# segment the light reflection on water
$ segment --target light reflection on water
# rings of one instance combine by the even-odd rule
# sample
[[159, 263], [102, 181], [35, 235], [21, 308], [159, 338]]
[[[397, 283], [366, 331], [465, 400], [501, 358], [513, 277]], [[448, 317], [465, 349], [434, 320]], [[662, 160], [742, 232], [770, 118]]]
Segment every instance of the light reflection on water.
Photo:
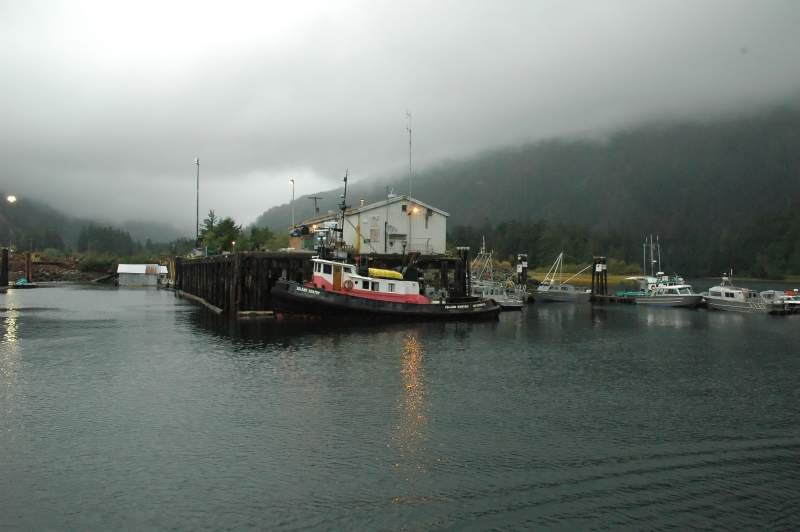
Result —
[[407, 480], [416, 471], [424, 472], [426, 467], [421, 455], [427, 437], [426, 430], [427, 425], [424, 374], [424, 352], [420, 340], [414, 335], [410, 335], [403, 338], [401, 353], [401, 374], [403, 390], [401, 401], [402, 412], [395, 436], [395, 442], [398, 448], [399, 456], [398, 467]]
[[164, 292], [59, 288], [15, 294], [14, 310], [0, 313], [0, 494], [0, 529], [231, 528], [423, 529], [624, 528], [708, 527], [751, 528], [797, 528], [800, 492], [800, 397], [796, 329], [800, 316], [781, 318], [628, 306], [534, 305], [491, 322], [409, 324], [237, 321], [224, 320]]

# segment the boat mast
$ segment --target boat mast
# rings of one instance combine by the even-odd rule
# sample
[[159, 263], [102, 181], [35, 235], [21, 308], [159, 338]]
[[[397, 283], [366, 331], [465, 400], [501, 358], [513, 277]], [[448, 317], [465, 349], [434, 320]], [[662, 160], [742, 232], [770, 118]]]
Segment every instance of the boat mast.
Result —
[[643, 242], [643, 275], [646, 276], [647, 274], [647, 260], [646, 256], [647, 256], [646, 250], [647, 246], [647, 238], [646, 236]]
[[340, 205], [341, 215], [341, 224], [338, 230], [339, 235], [338, 240], [338, 246], [337, 246], [340, 250], [344, 250], [344, 239], [343, 235], [345, 220], [345, 212], [348, 207], [346, 204], [347, 186], [349, 169], [346, 169], [345, 175], [343, 179], [344, 183], [344, 190], [341, 196], [342, 201]]
[[658, 261], [658, 270], [659, 272], [663, 272], [661, 264], [661, 254], [660, 241], [660, 237], [661, 236], [657, 235], [657, 239]]

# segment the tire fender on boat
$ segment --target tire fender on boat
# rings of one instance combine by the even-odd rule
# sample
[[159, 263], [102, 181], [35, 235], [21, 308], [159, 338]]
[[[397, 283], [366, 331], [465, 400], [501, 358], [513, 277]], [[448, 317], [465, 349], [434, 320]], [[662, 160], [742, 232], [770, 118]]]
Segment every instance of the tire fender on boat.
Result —
[[350, 290], [352, 289], [354, 285], [352, 280], [349, 279], [344, 282], [344, 287], [346, 290]]

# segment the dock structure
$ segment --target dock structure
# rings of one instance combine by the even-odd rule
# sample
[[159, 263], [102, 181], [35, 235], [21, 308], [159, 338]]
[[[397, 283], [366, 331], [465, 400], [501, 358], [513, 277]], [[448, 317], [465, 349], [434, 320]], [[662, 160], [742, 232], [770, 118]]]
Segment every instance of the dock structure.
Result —
[[6, 289], [4, 288], [7, 287], [9, 280], [9, 251], [7, 248], [3, 248], [1, 252], [0, 261], [0, 288]]
[[608, 282], [607, 257], [603, 256], [594, 256], [593, 261], [591, 292], [590, 301], [594, 303], [622, 303], [631, 304], [635, 303], [635, 299], [631, 297], [627, 297], [614, 295], [609, 295], [608, 290]]
[[[174, 264], [174, 287], [178, 295], [202, 304], [216, 313], [245, 318], [271, 315], [272, 309], [270, 291], [277, 281], [282, 278], [300, 282], [309, 281], [313, 272], [311, 259], [316, 253], [297, 251], [287, 252], [242, 252], [226, 255], [194, 259], [176, 258]], [[431, 255], [418, 255], [411, 257], [392, 254], [354, 257], [352, 262], [358, 264], [365, 262], [370, 267], [391, 269], [405, 264], [412, 259], [414, 266], [422, 272], [428, 285], [440, 290], [447, 290], [452, 296], [461, 297], [469, 294], [469, 271], [468, 248], [458, 250], [459, 256]]]

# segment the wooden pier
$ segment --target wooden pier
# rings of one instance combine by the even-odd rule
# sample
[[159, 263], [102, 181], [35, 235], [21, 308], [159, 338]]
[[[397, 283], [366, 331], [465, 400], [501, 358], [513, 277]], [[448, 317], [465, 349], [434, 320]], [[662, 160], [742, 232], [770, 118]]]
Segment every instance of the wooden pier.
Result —
[[[311, 252], [296, 251], [292, 252], [248, 252], [194, 259], [176, 258], [174, 265], [174, 287], [177, 294], [202, 304], [217, 314], [224, 313], [234, 317], [249, 318], [272, 316], [270, 290], [281, 277], [298, 282], [310, 281], [312, 273]], [[414, 265], [423, 273], [427, 284], [438, 289], [446, 289], [453, 296], [463, 296], [469, 294], [469, 273], [468, 248], [459, 250], [459, 256], [414, 256]], [[409, 256], [388, 255], [365, 255], [353, 258], [356, 264], [366, 262], [367, 266], [391, 269], [408, 262]]]

